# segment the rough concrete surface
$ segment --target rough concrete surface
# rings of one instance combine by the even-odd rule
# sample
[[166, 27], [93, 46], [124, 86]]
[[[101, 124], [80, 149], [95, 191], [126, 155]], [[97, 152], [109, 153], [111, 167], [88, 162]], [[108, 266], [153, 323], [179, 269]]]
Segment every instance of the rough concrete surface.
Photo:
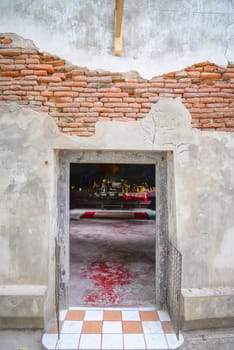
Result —
[[27, 330], [23, 329], [25, 330], [0, 330], [0, 349], [3, 350], [20, 350], [18, 349], [22, 348], [25, 350], [43, 350], [41, 341], [43, 333], [43, 331], [41, 330]]

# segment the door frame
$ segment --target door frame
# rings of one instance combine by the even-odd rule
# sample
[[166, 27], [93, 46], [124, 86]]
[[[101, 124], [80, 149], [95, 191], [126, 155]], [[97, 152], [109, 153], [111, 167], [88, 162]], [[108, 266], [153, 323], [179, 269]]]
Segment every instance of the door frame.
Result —
[[155, 253], [156, 257], [155, 266], [155, 273], [156, 293], [155, 297], [156, 307], [160, 309], [164, 308], [166, 304], [166, 278], [167, 240], [170, 234], [167, 229], [172, 227], [175, 216], [175, 206], [171, 206], [171, 190], [174, 194], [174, 188], [169, 188], [174, 185], [173, 176], [173, 155], [171, 151], [143, 151], [139, 150], [133, 151], [106, 150], [59, 150], [59, 173], [57, 185], [58, 231], [57, 229], [58, 240], [60, 247], [60, 308], [68, 308], [68, 291], [70, 260], [69, 237], [69, 197], [70, 163], [90, 163], [149, 164], [155, 164], [156, 188], [156, 223], [155, 228], [156, 242]]

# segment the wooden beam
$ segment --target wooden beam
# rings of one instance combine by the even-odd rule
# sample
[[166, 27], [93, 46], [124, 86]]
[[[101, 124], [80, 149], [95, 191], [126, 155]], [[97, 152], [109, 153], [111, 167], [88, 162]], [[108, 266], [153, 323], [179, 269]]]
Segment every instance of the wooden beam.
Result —
[[114, 52], [115, 56], [121, 56], [122, 54], [122, 35], [123, 29], [122, 31], [123, 26], [122, 21], [123, 23], [123, 14], [124, 0], [116, 0], [115, 15], [115, 28], [114, 47]]

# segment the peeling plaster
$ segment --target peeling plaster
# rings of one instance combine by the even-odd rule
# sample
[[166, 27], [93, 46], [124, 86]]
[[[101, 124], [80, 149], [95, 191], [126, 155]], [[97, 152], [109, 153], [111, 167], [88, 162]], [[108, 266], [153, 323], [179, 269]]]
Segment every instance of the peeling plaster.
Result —
[[126, 1], [124, 13], [123, 57], [117, 57], [113, 56], [114, 20], [114, 1], [104, 0], [93, 1], [89, 0], [72, 1], [50, 0], [38, 3], [27, 0], [17, 0], [10, 2], [6, 0], [1, 0], [0, 5], [1, 19], [0, 32], [14, 32], [35, 42], [40, 51], [50, 52], [64, 58], [78, 66], [86, 66], [90, 69], [101, 69], [123, 72], [134, 70], [139, 72], [142, 77], [149, 78], [170, 71], [177, 71], [198, 62], [209, 60], [219, 65], [226, 66], [227, 61], [234, 62], [233, 35], [234, 11], [233, 1], [229, 0], [207, 2], [203, 0], [193, 0], [189, 1], [183, 0], [179, 2], [148, 0], [143, 7], [141, 1]]

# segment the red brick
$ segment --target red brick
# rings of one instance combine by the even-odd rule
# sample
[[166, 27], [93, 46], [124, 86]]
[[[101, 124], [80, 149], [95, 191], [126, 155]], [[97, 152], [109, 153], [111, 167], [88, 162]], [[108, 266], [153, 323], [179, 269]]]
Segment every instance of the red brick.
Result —
[[229, 127], [234, 127], [234, 119], [233, 121], [225, 122], [225, 125]]
[[225, 124], [223, 123], [214, 123], [210, 122], [212, 123], [203, 124], [203, 128], [218, 128], [225, 127]]
[[21, 74], [17, 71], [3, 71], [5, 72], [0, 72], [0, 76], [3, 77], [19, 77], [20, 75]]
[[164, 82], [157, 82], [159, 83], [154, 82], [152, 84], [151, 82], [151, 87], [154, 88], [163, 88], [164, 86]]
[[116, 103], [112, 102], [114, 103], [106, 103], [102, 104], [106, 107], [110, 107], [112, 108], [119, 107], [128, 107], [128, 103], [122, 103], [120, 102]]
[[159, 100], [159, 97], [157, 96], [151, 96], [153, 97], [149, 97], [149, 102], [155, 102]]
[[37, 58], [28, 57], [30, 58], [26, 58], [26, 63], [29, 64], [39, 64], [40, 62], [41, 61]]
[[35, 70], [45, 70], [50, 74], [52, 74], [54, 71], [54, 69], [52, 65], [46, 64], [28, 64], [28, 69]]
[[190, 111], [191, 113], [195, 112], [193, 113], [209, 113], [213, 112], [213, 108], [191, 108]]
[[83, 75], [77, 75], [79, 76], [74, 76], [73, 79], [74, 81], [81, 82], [86, 82], [87, 81], [87, 77]]
[[129, 108], [131, 107], [127, 108], [120, 107], [113, 109], [117, 112], [129, 113], [133, 113], [138, 112], [139, 109], [135, 108]]
[[231, 73], [224, 73], [223, 75], [223, 79], [226, 79], [224, 80], [229, 79], [230, 79], [234, 78], [234, 71], [233, 73], [229, 72]]
[[2, 38], [4, 39], [0, 39], [0, 43], [3, 44], [8, 45], [6, 44], [11, 44], [12, 43], [12, 39], [8, 38]]
[[147, 115], [144, 113], [137, 113], [137, 117], [139, 118], [143, 118]]
[[72, 90], [68, 87], [62, 86], [60, 84], [56, 83], [52, 83], [48, 86], [47, 90], [48, 88], [48, 91], [70, 91]]
[[59, 82], [62, 80], [58, 77], [50, 76], [38, 76], [37, 79], [37, 81], [42, 82], [48, 83], [53, 82]]
[[203, 69], [204, 71], [205, 72], [214, 72], [215, 70], [215, 69], [214, 65], [206, 65], [206, 67], [205, 65]]
[[24, 69], [26, 70], [21, 70], [21, 72], [20, 72], [22, 76], [27, 75], [33, 75], [34, 71], [30, 70], [28, 70]]
[[208, 72], [203, 72], [200, 74], [200, 78], [205, 79], [219, 79], [221, 78], [221, 74], [220, 73]]
[[119, 98], [128, 97], [128, 94], [125, 92], [118, 92], [120, 93], [114, 92], [105, 92], [107, 93], [103, 93], [103, 97], [110, 98]]
[[116, 103], [114, 102], [118, 102], [121, 103], [122, 106], [122, 99], [120, 98], [101, 98], [100, 101], [104, 103], [112, 102]]
[[53, 91], [45, 91], [40, 94], [43, 96], [48, 97], [53, 96]]
[[89, 108], [93, 107], [94, 104], [91, 102], [82, 102], [79, 104], [83, 107], [89, 107], [87, 108], [91, 107]]
[[108, 117], [108, 115], [106, 116], [99, 116], [98, 120], [101, 121], [111, 121], [111, 119], [112, 118]]
[[21, 49], [15, 48], [0, 48], [0, 54], [4, 56], [17, 56], [21, 54], [22, 53]]
[[165, 78], [168, 77], [174, 77], [175, 76], [175, 72], [171, 72], [163, 75]]
[[122, 113], [118, 113], [114, 112], [112, 113], [108, 113], [108, 116], [111, 118], [123, 117], [125, 115]]
[[65, 97], [78, 97], [79, 93], [78, 95], [78, 92], [70, 91], [55, 91], [54, 94], [54, 96]]
[[149, 101], [148, 98], [138, 97], [136, 99], [137, 104], [138, 103], [145, 103], [146, 102], [147, 103]]
[[214, 63], [213, 63], [209, 61], [202, 61], [204, 62], [195, 63], [194, 66], [197, 67], [203, 67], [207, 65], [211, 65], [214, 66]]
[[141, 108], [141, 104], [135, 103], [129, 103], [129, 107], [137, 108]]
[[48, 74], [46, 70], [38, 70], [36, 71], [37, 70], [33, 71], [36, 76], [47, 76]]
[[137, 117], [137, 113], [125, 113], [125, 116], [129, 118], [136, 118]]
[[88, 76], [87, 78], [87, 82], [100, 82], [104, 83], [102, 82], [111, 83], [112, 81], [112, 77], [110, 76], [106, 76], [102, 77], [98, 76]]
[[63, 107], [63, 112], [68, 113], [66, 112], [71, 113], [79, 113], [80, 109], [78, 108], [72, 107], [66, 108], [68, 107], [64, 108]]
[[56, 124], [60, 127], [65, 127], [74, 128], [78, 128], [83, 126], [83, 122], [79, 123], [80, 122], [73, 123], [75, 122], [59, 122]]
[[12, 59], [8, 59], [10, 58], [6, 59], [8, 58], [3, 59], [3, 57], [0, 61], [1, 67], [2, 70], [2, 65], [13, 65], [15, 61]]
[[116, 87], [110, 86], [112, 87], [104, 88], [100, 88], [99, 87], [98, 92], [102, 93], [100, 92], [105, 93], [112, 93], [110, 92], [115, 93], [121, 92], [121, 89]]
[[101, 112], [105, 110], [103, 107], [92, 107], [88, 109], [90, 110], [88, 111], [93, 112]]
[[25, 60], [23, 59], [15, 59], [14, 62], [16, 65], [21, 64], [19, 65], [24, 65], [25, 68]]
[[175, 73], [175, 77], [184, 78], [182, 77], [187, 77], [187, 72], [183, 70], [184, 71], [180, 71]]
[[12, 95], [14, 94], [10, 95], [7, 95], [7, 100], [12, 101], [16, 101], [21, 99], [21, 97], [20, 96]]

